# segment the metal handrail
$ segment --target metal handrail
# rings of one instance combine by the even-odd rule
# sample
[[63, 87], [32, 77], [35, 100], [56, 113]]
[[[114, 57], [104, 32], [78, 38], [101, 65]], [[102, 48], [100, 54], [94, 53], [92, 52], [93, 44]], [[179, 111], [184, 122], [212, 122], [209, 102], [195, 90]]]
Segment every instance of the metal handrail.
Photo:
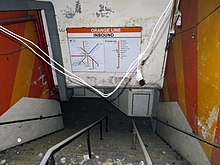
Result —
[[108, 132], [108, 116], [105, 116], [103, 117], [92, 124], [88, 126], [74, 134], [62, 141], [55, 145], [49, 149], [48, 150], [44, 156], [40, 163], [40, 165], [52, 164], [55, 165], [54, 157], [54, 154], [67, 145], [82, 135], [87, 132], [87, 142], [89, 154], [89, 158], [91, 159], [91, 154], [90, 139], [90, 135], [89, 130], [98, 124], [100, 124], [100, 137], [101, 141], [103, 139], [102, 134], [102, 122], [105, 118], [106, 120], [106, 132]]
[[141, 146], [143, 152], [147, 163], [147, 165], [153, 165], [152, 161], [148, 153], [143, 141], [139, 133], [134, 121], [133, 120], [132, 118], [133, 127], [137, 137], [138, 137], [139, 142]]
[[207, 144], [216, 148], [220, 149], [220, 144], [219, 144], [212, 142], [209, 141], [198, 136], [193, 133], [185, 132], [187, 131], [178, 128], [169, 124], [168, 125], [168, 121], [165, 122], [158, 119], [159, 118], [153, 117], [153, 119], [167, 126], [180, 132], [184, 134], [194, 138]]
[[32, 121], [41, 120], [52, 118], [56, 117], [60, 117], [63, 115], [61, 114], [56, 114], [58, 115], [44, 116], [45, 117], [42, 116], [34, 118], [26, 119], [17, 120], [13, 121], [0, 122], [0, 125], [4, 125], [13, 124], [19, 123]]

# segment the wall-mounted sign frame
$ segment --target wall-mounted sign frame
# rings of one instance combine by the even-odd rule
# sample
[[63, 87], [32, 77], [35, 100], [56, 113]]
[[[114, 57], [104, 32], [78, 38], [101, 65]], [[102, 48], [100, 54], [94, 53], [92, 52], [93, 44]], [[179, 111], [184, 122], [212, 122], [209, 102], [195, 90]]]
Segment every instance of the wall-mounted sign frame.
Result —
[[137, 58], [140, 53], [141, 41], [141, 35], [142, 27], [105, 27], [103, 28], [67, 28], [67, 35], [69, 47], [70, 57], [72, 69], [73, 72], [126, 72], [130, 64]]

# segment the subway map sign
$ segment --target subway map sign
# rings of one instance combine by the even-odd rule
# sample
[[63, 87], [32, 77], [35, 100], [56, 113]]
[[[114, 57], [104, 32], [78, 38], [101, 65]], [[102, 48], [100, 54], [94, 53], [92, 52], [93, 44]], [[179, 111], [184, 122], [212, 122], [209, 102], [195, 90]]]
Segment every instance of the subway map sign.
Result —
[[77, 71], [82, 72], [126, 72], [129, 66], [137, 57], [140, 53], [141, 36], [141, 32], [142, 28], [140, 27], [106, 28], [67, 28], [67, 33], [69, 48], [71, 64], [73, 72]]

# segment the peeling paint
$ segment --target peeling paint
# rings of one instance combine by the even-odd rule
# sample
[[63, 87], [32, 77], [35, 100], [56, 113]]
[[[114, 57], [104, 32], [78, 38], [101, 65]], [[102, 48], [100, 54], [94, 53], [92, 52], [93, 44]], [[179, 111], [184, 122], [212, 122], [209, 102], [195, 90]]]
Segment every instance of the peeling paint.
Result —
[[211, 136], [213, 141], [214, 141], [216, 128], [216, 126], [213, 131], [212, 128], [215, 122], [216, 124], [218, 117], [218, 115], [219, 111], [217, 106], [215, 106], [210, 113], [210, 114], [209, 118], [205, 121], [202, 119], [198, 119], [198, 123], [197, 123], [200, 129], [201, 129], [201, 133], [204, 139], [205, 139], [210, 136]]
[[46, 85], [47, 85], [46, 75], [44, 74], [43, 74], [39, 77], [37, 77], [39, 78], [35, 80], [30, 84], [38, 85], [40, 82], [41, 87], [45, 86]]
[[74, 18], [74, 17], [77, 13], [80, 14], [82, 13], [81, 2], [78, 0], [75, 2], [75, 8], [73, 9], [72, 7], [68, 6], [66, 6], [66, 9], [61, 10], [62, 15], [66, 16], [65, 17], [65, 18], [70, 19]]
[[67, 30], [64, 28], [58, 28], [58, 31], [61, 32], [65, 32]]
[[49, 91], [49, 89], [47, 89], [43, 91], [42, 94], [43, 95], [47, 94]]
[[62, 15], [66, 16], [64, 17], [66, 18], [70, 19], [68, 18], [74, 18], [75, 14], [75, 10], [74, 10], [68, 6], [65, 8], [67, 9], [61, 10], [61, 13], [64, 13]]
[[94, 84], [97, 84], [97, 78], [92, 76], [88, 76], [87, 79], [91, 81], [93, 85]]
[[114, 13], [115, 13], [111, 8], [102, 4], [100, 4], [99, 7], [99, 11], [97, 12], [96, 13], [97, 18], [101, 17], [102, 18], [109, 18], [113, 12]]
[[81, 4], [82, 3], [78, 0], [76, 2], [75, 13], [82, 13]]
[[115, 85], [121, 81], [122, 77], [111, 76], [108, 78], [108, 82], [112, 85], [114, 86]]

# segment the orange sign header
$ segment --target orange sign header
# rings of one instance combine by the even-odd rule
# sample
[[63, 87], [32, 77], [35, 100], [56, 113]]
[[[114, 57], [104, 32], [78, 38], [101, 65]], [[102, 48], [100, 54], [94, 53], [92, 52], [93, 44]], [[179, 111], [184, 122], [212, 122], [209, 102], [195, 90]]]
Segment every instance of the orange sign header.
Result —
[[106, 28], [107, 27], [103, 28], [69, 28], [65, 29], [67, 30], [67, 33], [118, 33], [125, 32], [127, 33], [132, 32], [130, 33], [135, 32], [141, 32], [142, 28], [140, 27], [112, 27]]

